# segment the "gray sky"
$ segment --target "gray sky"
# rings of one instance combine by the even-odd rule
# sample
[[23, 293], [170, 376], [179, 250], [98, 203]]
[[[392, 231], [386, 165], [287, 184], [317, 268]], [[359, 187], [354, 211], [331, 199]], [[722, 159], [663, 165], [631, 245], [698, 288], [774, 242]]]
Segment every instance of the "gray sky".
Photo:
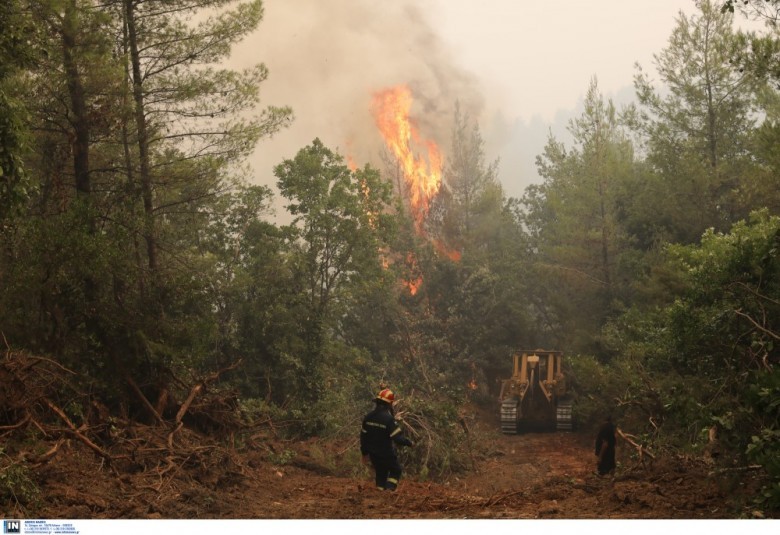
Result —
[[412, 113], [422, 136], [436, 141], [447, 156], [455, 101], [478, 123], [486, 143], [487, 160], [500, 159], [500, 177], [508, 196], [520, 196], [527, 185], [538, 180], [533, 159], [541, 152], [550, 128], [556, 137], [565, 138], [567, 123], [577, 109], [592, 77], [596, 76], [602, 93], [619, 104], [631, 98], [635, 61], [653, 73], [652, 57], [665, 47], [680, 9], [689, 15], [697, 12], [693, 0], [276, 0], [265, 0], [265, 15], [258, 31], [234, 49], [235, 66], [264, 62], [271, 73], [260, 89], [264, 105], [291, 105], [297, 117], [293, 125], [270, 140], [262, 141], [251, 160], [256, 182], [274, 186], [273, 167], [319, 137], [330, 148], [381, 168], [382, 143], [370, 114], [371, 96], [375, 91], [398, 84], [409, 84], [416, 98]]

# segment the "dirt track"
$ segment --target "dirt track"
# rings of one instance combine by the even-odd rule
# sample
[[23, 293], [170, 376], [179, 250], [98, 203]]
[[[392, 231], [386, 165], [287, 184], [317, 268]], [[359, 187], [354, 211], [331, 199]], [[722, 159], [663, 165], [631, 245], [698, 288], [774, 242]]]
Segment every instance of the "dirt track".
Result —
[[396, 493], [377, 491], [371, 472], [359, 465], [358, 430], [345, 429], [342, 440], [286, 441], [278, 422], [227, 425], [206, 435], [196, 432], [194, 426], [167, 422], [148, 423], [108, 416], [106, 408], [94, 403], [78, 427], [46, 397], [53, 377], [62, 371], [58, 368], [44, 369], [49, 360], [16, 355], [4, 359], [0, 374], [27, 380], [6, 380], [2, 400], [6, 408], [0, 455], [0, 512], [3, 518], [91, 519], [96, 518], [246, 519], [501, 518], [751, 518], [763, 514], [749, 506], [760, 487], [762, 470], [728, 463], [661, 455], [650, 464], [639, 464], [631, 447], [619, 442], [617, 453], [618, 466], [614, 478], [594, 475], [593, 432], [501, 435], [497, 414], [464, 407], [461, 425], [469, 444], [471, 471], [442, 482], [416, 480], [410, 469]]
[[[348, 478], [331, 475], [301, 443], [292, 462], [279, 466], [269, 463], [267, 454], [259, 451], [239, 457], [245, 472], [198, 467], [163, 470], [158, 478], [152, 470], [117, 477], [77, 443], [46, 465], [37, 475], [46, 502], [36, 516], [44, 518], [247, 518], [251, 519], [484, 518], [737, 518], [751, 515], [750, 509], [735, 508], [729, 498], [749, 491], [750, 481], [744, 477], [727, 479], [712, 477], [713, 467], [699, 461], [677, 459], [656, 462], [654, 466], [638, 466], [624, 447], [618, 454], [619, 467], [614, 478], [593, 475], [594, 459], [588, 436], [569, 433], [560, 433], [507, 436], [494, 433], [489, 454], [476, 462], [477, 472], [442, 483], [420, 482], [406, 477], [395, 494], [376, 490], [368, 470], [363, 477]], [[316, 449], [321, 452], [329, 446], [317, 442]]]
[[723, 518], [732, 518], [737, 514], [727, 506], [724, 493], [714, 481], [708, 481], [704, 467], [695, 464], [648, 468], [605, 478], [594, 475], [595, 458], [581, 436], [566, 433], [498, 437], [494, 456], [478, 465], [479, 472], [464, 478], [455, 478], [444, 484], [422, 483], [404, 479], [397, 494], [375, 490], [368, 474], [363, 481], [326, 477], [311, 477], [297, 469], [284, 470], [268, 493], [268, 501], [254, 502], [251, 516], [262, 518]]

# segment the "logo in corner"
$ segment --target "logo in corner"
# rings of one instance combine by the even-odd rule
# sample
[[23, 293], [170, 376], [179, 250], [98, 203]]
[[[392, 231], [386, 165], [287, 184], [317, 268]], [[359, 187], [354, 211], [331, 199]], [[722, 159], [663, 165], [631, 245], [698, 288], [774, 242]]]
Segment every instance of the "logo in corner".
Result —
[[3, 533], [10, 534], [21, 534], [21, 520], [3, 520]]

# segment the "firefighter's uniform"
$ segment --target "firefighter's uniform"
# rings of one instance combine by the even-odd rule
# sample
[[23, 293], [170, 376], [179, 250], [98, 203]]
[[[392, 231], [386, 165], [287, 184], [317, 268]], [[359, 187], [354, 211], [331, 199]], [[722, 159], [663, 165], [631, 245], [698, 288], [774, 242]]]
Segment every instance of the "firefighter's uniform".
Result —
[[375, 409], [364, 417], [360, 436], [361, 454], [364, 456], [368, 455], [375, 470], [377, 489], [394, 491], [397, 487], [401, 475], [402, 469], [397, 457], [394, 444], [406, 446], [414, 445], [409, 439], [403, 436], [402, 430], [392, 413], [393, 393], [386, 388], [377, 397]]

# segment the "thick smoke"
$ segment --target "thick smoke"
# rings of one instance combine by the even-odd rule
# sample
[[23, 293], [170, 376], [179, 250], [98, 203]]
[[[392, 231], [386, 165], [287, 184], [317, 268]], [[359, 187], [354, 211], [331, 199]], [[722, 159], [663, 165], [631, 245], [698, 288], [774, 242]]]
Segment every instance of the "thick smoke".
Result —
[[419, 0], [377, 2], [373, 0], [266, 0], [264, 19], [257, 32], [236, 48], [233, 55], [234, 65], [240, 67], [262, 62], [270, 69], [269, 79], [260, 87], [263, 105], [290, 105], [296, 117], [292, 126], [276, 135], [274, 139], [261, 141], [251, 161], [257, 182], [268, 185], [276, 184], [271, 169], [318, 137], [329, 147], [353, 158], [359, 167], [368, 162], [381, 169], [382, 142], [370, 112], [372, 96], [375, 91], [401, 84], [408, 84], [415, 100], [412, 111], [421, 136], [436, 141], [446, 156], [449, 145], [456, 100], [473, 120], [478, 120], [483, 109], [483, 102], [476, 78], [458, 67], [437, 35], [432, 25], [415, 6]]

